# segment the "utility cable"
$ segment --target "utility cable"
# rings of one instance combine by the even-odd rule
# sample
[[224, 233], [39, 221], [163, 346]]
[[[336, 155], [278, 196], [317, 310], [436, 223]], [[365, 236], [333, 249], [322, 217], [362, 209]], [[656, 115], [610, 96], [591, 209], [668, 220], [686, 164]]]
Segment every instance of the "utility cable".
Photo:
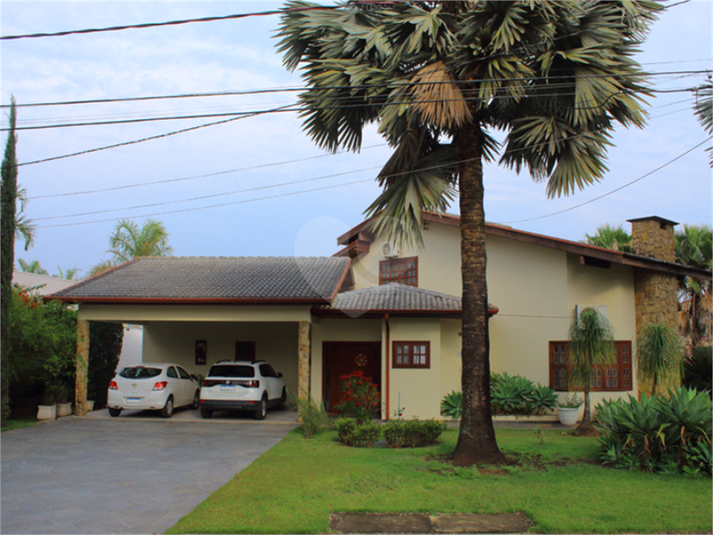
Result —
[[608, 192], [604, 194], [589, 200], [559, 211], [537, 217], [512, 221], [501, 223], [506, 225], [534, 221], [550, 217], [564, 213], [592, 203], [632, 185], [650, 176], [685, 156], [713, 139], [713, 135], [707, 138], [707, 139], [688, 150], [638, 178]]
[[[290, 160], [269, 163], [252, 166], [221, 171], [200, 175], [131, 184], [106, 188], [74, 192], [70, 192], [46, 195], [42, 195], [28, 198], [30, 200], [92, 194], [122, 190], [161, 184], [173, 183], [205, 178], [240, 172], [285, 165], [325, 158], [347, 153], [348, 151], [344, 150], [333, 153], [322, 154], [314, 156]], [[375, 148], [383, 147], [389, 145], [386, 143], [379, 144], [362, 147], [363, 151]]]

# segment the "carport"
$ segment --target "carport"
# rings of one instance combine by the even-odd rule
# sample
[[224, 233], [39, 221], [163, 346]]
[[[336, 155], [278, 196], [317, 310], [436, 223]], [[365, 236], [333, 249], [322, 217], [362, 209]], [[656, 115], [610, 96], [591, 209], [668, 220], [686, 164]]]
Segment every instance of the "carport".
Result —
[[77, 415], [86, 415], [89, 321], [140, 324], [144, 327], [143, 362], [175, 362], [192, 373], [205, 375], [210, 365], [220, 360], [266, 360], [284, 374], [288, 389], [303, 397], [310, 393], [310, 340], [312, 307], [331, 302], [338, 291], [351, 288], [353, 284], [349, 258], [321, 257], [141, 257], [47, 297], [79, 305], [77, 377], [75, 395]]

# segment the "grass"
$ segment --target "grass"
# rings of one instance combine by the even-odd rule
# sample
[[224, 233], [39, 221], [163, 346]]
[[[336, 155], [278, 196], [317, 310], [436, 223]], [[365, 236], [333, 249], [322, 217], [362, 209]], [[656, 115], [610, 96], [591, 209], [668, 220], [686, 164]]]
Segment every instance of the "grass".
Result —
[[550, 429], [540, 431], [499, 429], [497, 435], [499, 445], [508, 456], [519, 461], [517, 465], [483, 468], [456, 468], [443, 460], [455, 447], [457, 430], [446, 431], [437, 446], [410, 450], [370, 449], [347, 448], [334, 441], [336, 433], [330, 431], [307, 440], [296, 430], [180, 520], [168, 533], [324, 533], [329, 531], [329, 513], [334, 512], [359, 512], [498, 513], [522, 511], [535, 523], [530, 531], [549, 533], [596, 533], [711, 532], [711, 480], [671, 475], [658, 475], [605, 468], [597, 464], [597, 439], [572, 437]]
[[33, 416], [28, 416], [13, 418], [2, 419], [0, 429], [2, 432], [11, 430], [30, 426], [38, 423], [36, 416], [32, 415]]

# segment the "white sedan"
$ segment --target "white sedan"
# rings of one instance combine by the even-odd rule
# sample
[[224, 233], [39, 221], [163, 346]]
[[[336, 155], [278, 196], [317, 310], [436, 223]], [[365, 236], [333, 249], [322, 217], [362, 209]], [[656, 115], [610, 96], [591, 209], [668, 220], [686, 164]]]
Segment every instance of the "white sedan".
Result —
[[123, 368], [109, 384], [107, 403], [111, 417], [119, 416], [123, 409], [160, 410], [162, 418], [170, 418], [175, 408], [186, 406], [198, 408], [200, 397], [200, 385], [197, 379], [180, 366], [174, 363], [140, 365]]

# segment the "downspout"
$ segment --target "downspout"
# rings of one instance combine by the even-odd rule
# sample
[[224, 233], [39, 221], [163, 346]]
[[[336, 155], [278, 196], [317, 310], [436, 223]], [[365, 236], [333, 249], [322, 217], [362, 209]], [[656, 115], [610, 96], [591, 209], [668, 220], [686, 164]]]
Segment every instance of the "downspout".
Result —
[[385, 420], [389, 421], [390, 409], [390, 337], [389, 314], [385, 312], [384, 318], [386, 330], [386, 358], [385, 381]]

